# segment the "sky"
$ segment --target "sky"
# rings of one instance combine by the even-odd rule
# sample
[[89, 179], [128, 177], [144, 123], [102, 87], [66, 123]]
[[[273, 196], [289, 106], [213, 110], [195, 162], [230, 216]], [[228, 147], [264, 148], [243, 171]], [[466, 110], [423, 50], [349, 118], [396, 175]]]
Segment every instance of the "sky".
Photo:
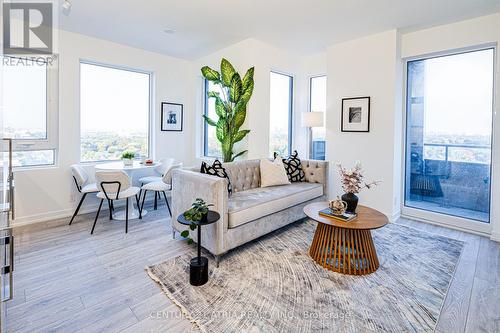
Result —
[[80, 67], [81, 77], [80, 89], [81, 95], [80, 99], [81, 115], [81, 133], [97, 131], [125, 133], [130, 132], [148, 132], [150, 91], [149, 87], [150, 79], [149, 74], [82, 63]]
[[4, 126], [19, 129], [34, 129], [46, 132], [46, 84], [47, 77], [45, 64], [36, 63], [28, 61], [23, 65], [14, 66], [4, 64], [3, 69], [3, 80]]
[[457, 55], [434, 58], [425, 60], [425, 91], [424, 95], [425, 107], [425, 134], [454, 134], [477, 135], [490, 135], [492, 124], [493, 64], [494, 51], [490, 49], [482, 51], [465, 53]]
[[271, 72], [270, 75], [270, 130], [288, 131], [289, 105], [291, 77], [286, 75]]

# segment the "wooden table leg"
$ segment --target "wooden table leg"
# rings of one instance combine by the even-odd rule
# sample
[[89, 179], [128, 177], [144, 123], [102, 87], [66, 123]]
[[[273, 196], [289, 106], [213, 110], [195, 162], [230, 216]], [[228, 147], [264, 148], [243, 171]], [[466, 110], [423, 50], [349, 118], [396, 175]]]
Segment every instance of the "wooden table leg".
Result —
[[344, 274], [359, 275], [369, 274], [374, 272], [379, 268], [379, 263], [375, 247], [372, 238], [370, 230], [347, 229], [335, 227], [324, 223], [318, 223], [312, 243], [309, 250], [309, 254], [315, 262], [327, 269]]

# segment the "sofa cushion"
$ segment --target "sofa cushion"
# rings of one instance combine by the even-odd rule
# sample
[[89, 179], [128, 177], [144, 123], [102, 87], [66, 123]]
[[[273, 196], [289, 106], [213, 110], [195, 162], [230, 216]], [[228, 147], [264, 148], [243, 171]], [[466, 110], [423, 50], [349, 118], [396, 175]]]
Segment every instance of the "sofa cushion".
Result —
[[228, 199], [228, 220], [229, 228], [235, 228], [246, 223], [251, 221], [296, 205], [323, 195], [323, 188], [322, 184], [309, 183], [305, 182], [297, 182], [289, 185], [285, 185], [261, 188], [255, 188], [248, 190], [234, 193], [232, 197]]
[[288, 178], [284, 165], [281, 159], [276, 159], [273, 161], [266, 159], [261, 159], [260, 164], [261, 183], [261, 187], [270, 187], [280, 185], [286, 185], [291, 183]]
[[[295, 151], [287, 158], [282, 159], [286, 172], [290, 182], [301, 182], [305, 181], [305, 175], [304, 171], [302, 167], [301, 160], [299, 159], [297, 150], [293, 150]], [[280, 155], [275, 152], [274, 156], [275, 160]]]
[[232, 194], [232, 186], [230, 178], [227, 173], [221, 162], [217, 159], [215, 159], [215, 160], [211, 166], [204, 161], [202, 161], [200, 172], [202, 173], [227, 179], [228, 184], [227, 188], [229, 196]]

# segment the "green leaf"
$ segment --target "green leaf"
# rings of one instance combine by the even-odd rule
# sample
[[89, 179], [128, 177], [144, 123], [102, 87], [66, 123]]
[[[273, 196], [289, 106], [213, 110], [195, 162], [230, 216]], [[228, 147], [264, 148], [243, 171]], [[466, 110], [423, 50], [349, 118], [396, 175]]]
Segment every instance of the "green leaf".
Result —
[[226, 112], [223, 101], [222, 100], [219, 96], [218, 98], [217, 96], [215, 104], [215, 108], [216, 114], [220, 117], [226, 117]]
[[222, 80], [221, 80], [224, 86], [229, 87], [231, 83], [231, 80], [236, 71], [229, 61], [224, 58], [223, 58], [221, 62], [221, 74]]
[[187, 241], [188, 246], [189, 245], [193, 244], [193, 239], [189, 238]]
[[193, 231], [196, 230], [197, 226], [195, 223], [191, 223], [189, 227], [191, 228], [189, 229]]
[[186, 238], [189, 236], [189, 231], [187, 230], [185, 230], [181, 232], [181, 237]]
[[254, 67], [248, 69], [242, 81], [242, 87], [243, 91], [246, 91], [250, 86], [250, 85], [252, 86], [251, 88], [253, 91], [253, 87], [254, 78], [253, 80], [254, 74]]
[[225, 136], [224, 135], [224, 128], [227, 126], [222, 118], [218, 121], [216, 129], [216, 136], [219, 142], [223, 142]]
[[242, 151], [239, 153], [233, 156], [232, 161], [233, 161], [238, 157], [246, 153], [248, 150], [243, 150], [245, 151]]
[[211, 91], [207, 93], [208, 98], [220, 98], [220, 94], [217, 92]]
[[217, 126], [217, 123], [206, 115], [201, 116], [204, 118], [208, 125], [213, 126]]
[[245, 103], [248, 103], [253, 93], [254, 83], [252, 79], [248, 84], [248, 86], [243, 90], [243, 94], [241, 95], [240, 100], [241, 101]]
[[201, 72], [204, 77], [205, 78], [210, 81], [219, 82], [220, 82], [220, 74], [216, 71], [207, 66], [205, 66], [201, 68]]
[[246, 118], [246, 103], [244, 103], [240, 101], [236, 104], [235, 109], [235, 115], [233, 121], [236, 131], [242, 126]]
[[240, 141], [251, 131], [249, 130], [244, 130], [237, 132], [233, 139], [233, 143], [235, 143]]
[[[230, 156], [232, 153], [232, 145], [230, 137], [225, 137], [223, 141], [222, 142], [221, 149], [224, 155], [226, 156]], [[228, 158], [227, 158], [224, 160], [228, 159], [229, 161], [232, 159]]]
[[242, 91], [242, 83], [240, 75], [236, 73], [232, 76], [229, 92], [230, 90], [230, 95], [229, 97], [230, 101], [236, 103], [239, 99], [241, 95]]

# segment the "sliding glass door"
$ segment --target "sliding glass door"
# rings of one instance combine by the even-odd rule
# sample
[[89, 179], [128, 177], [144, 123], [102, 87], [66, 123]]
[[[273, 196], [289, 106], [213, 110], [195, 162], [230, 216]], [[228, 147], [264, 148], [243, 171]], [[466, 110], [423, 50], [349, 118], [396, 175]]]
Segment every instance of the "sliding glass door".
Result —
[[476, 222], [485, 224], [490, 222], [491, 152], [493, 104], [494, 70], [494, 48], [489, 48], [462, 53], [416, 60], [407, 62], [406, 160], [404, 206], [414, 215], [428, 218], [440, 215], [443, 221], [452, 221], [459, 224], [468, 223], [468, 228]]

